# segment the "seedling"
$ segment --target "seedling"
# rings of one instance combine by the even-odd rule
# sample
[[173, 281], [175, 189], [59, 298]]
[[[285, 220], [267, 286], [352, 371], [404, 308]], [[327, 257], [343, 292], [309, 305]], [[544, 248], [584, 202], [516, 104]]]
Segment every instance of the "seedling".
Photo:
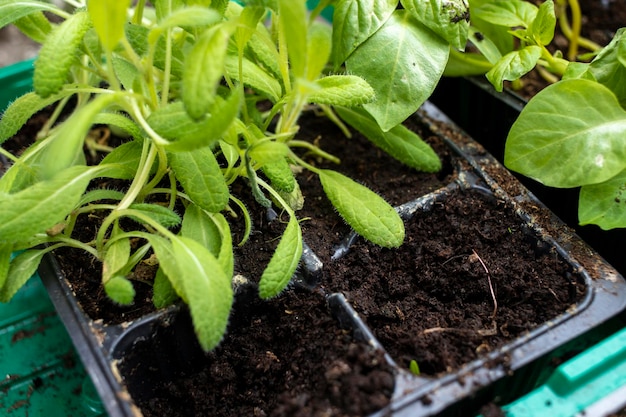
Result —
[[416, 376], [419, 376], [420, 374], [420, 369], [418, 364], [416, 360], [411, 360], [409, 365], [409, 369], [412, 374]]
[[[56, 109], [34, 143], [20, 156], [0, 150], [13, 164], [0, 179], [0, 300], [7, 301], [31, 277], [45, 253], [66, 246], [82, 249], [102, 263], [102, 285], [110, 298], [120, 304], [132, 304], [135, 292], [129, 276], [140, 262], [157, 262], [158, 268], [154, 281], [154, 304], [161, 308], [181, 298], [189, 307], [196, 333], [204, 350], [213, 349], [223, 338], [233, 300], [234, 259], [230, 223], [235, 212], [242, 215], [250, 232], [250, 214], [230, 187], [235, 181], [245, 181], [258, 204], [282, 211], [287, 224], [276, 250], [258, 282], [261, 298], [275, 297], [287, 286], [298, 265], [304, 247], [297, 212], [303, 202], [292, 166], [299, 166], [318, 175], [328, 197], [342, 217], [363, 237], [385, 247], [398, 247], [404, 239], [404, 224], [394, 209], [374, 192], [337, 172], [311, 166], [293, 151], [302, 147], [332, 161], [337, 159], [298, 137], [298, 118], [308, 106], [315, 105], [344, 128], [344, 121], [370, 137], [371, 141], [413, 168], [429, 171], [440, 170], [440, 160], [428, 145], [401, 124], [430, 95], [445, 66], [450, 42], [465, 44], [466, 28], [464, 2], [432, 2], [432, 7], [404, 0], [405, 10], [397, 10], [398, 1], [324, 1], [309, 14], [303, 0], [250, 1], [245, 7], [231, 1], [169, 0], [144, 1], [68, 0], [77, 9], [71, 14], [51, 4], [37, 1], [0, 1], [0, 26], [14, 22], [24, 33], [44, 43], [34, 68], [34, 91], [16, 100], [5, 112], [0, 124], [0, 143], [10, 139], [36, 111], [53, 104]], [[88, 138], [93, 125], [105, 125], [128, 136], [127, 142], [110, 149]], [[74, 237], [77, 218], [92, 215], [104, 218], [94, 235], [83, 241]], [[314, 19], [325, 5], [335, 4], [333, 28]], [[107, 153], [97, 165], [87, 165], [83, 147]], [[124, 190], [97, 187], [100, 178], [127, 181]], [[59, 120], [71, 97], [76, 103], [67, 119]], [[49, 23], [43, 11], [60, 16], [61, 24]], [[383, 59], [385, 70], [370, 58]]]

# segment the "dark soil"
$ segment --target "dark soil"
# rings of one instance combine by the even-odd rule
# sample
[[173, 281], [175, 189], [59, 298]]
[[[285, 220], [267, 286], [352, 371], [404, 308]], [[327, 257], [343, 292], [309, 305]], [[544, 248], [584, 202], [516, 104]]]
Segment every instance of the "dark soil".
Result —
[[[522, 334], [559, 315], [583, 296], [585, 289], [580, 280], [549, 246], [531, 235], [520, 218], [502, 203], [475, 191], [456, 192], [440, 203], [435, 203], [431, 212], [420, 212], [407, 223], [407, 240], [399, 250], [388, 250], [363, 242], [357, 243], [346, 256], [325, 270], [324, 285], [327, 291], [341, 291], [363, 317], [383, 345], [400, 366], [408, 367], [411, 360], [417, 360], [422, 373], [432, 375], [453, 370], [499, 347]], [[497, 303], [497, 310], [494, 309], [494, 295]]]
[[206, 355], [190, 355], [190, 346], [196, 345], [191, 329], [185, 340], [172, 332], [175, 327], [161, 328], [155, 339], [147, 342], [139, 342], [128, 356], [120, 364], [121, 370], [129, 384], [130, 393], [146, 417], [176, 416], [268, 416], [277, 417], [300, 416], [360, 416], [367, 415], [383, 407], [389, 402], [394, 386], [394, 378], [391, 368], [385, 361], [381, 351], [375, 351], [365, 344], [354, 342], [350, 332], [339, 328], [327, 310], [324, 298], [317, 293], [290, 292], [270, 302], [261, 302], [252, 289], [252, 294], [238, 294], [225, 340], [216, 350]]

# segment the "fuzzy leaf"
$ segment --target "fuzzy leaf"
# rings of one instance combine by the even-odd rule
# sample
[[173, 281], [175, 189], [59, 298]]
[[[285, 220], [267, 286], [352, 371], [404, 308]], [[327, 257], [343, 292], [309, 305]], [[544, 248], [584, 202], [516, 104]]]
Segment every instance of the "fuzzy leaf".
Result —
[[626, 227], [626, 171], [623, 171], [618, 174], [607, 181], [596, 184], [586, 185], [581, 188], [579, 198], [578, 218], [581, 225], [594, 224], [599, 226], [604, 230]]
[[245, 86], [253, 88], [256, 92], [264, 94], [273, 102], [277, 102], [282, 95], [282, 89], [281, 84], [277, 81], [275, 77], [248, 59], [244, 57], [242, 63], [242, 69], [243, 77], [240, 78], [238, 58], [234, 56], [226, 56], [225, 65], [226, 73], [233, 79], [237, 81], [242, 81]]
[[469, 7], [466, 0], [431, 0], [427, 1], [419, 0], [402, 0], [403, 7], [410, 11], [421, 22], [448, 42], [455, 48], [459, 50], [464, 50], [468, 38], [469, 28]]
[[16, 256], [11, 262], [6, 280], [4, 284], [0, 289], [0, 302], [9, 302], [15, 293], [34, 275], [45, 252], [46, 251], [34, 249], [25, 251]]
[[205, 7], [195, 6], [188, 7], [179, 9], [174, 11], [159, 22], [159, 24], [151, 29], [148, 36], [148, 43], [155, 44], [160, 36], [169, 29], [177, 27], [194, 28], [200, 28], [207, 27], [220, 21], [223, 17], [216, 11]]
[[87, 3], [87, 8], [95, 29], [102, 44], [107, 51], [112, 51], [124, 37], [124, 29], [127, 19], [127, 15], [131, 0], [89, 0]]
[[327, 64], [330, 57], [332, 46], [332, 28], [327, 24], [318, 22], [314, 22], [309, 28], [307, 54], [307, 62], [306, 77], [310, 82], [320, 77]]
[[170, 282], [168, 278], [165, 274], [162, 268], [159, 268], [156, 273], [153, 286], [153, 303], [157, 309], [160, 309], [168, 306], [174, 303], [179, 298]]
[[333, 20], [332, 60], [336, 69], [363, 43], [382, 27], [385, 22], [390, 18], [397, 6], [397, 0], [341, 0], [336, 3]]
[[[149, 49], [148, 39], [149, 31], [147, 27], [131, 24], [126, 25], [126, 26], [126, 35], [133, 49], [141, 56], [146, 56]], [[181, 78], [183, 73], [184, 63], [184, 55], [181, 48], [172, 48], [170, 52], [171, 73], [176, 77]], [[161, 37], [157, 42], [155, 49], [154, 62], [154, 66], [161, 70], [165, 70], [168, 55], [166, 49], [166, 45], [165, 38]]]
[[417, 110], [432, 93], [440, 78], [446, 65], [450, 48], [448, 43], [418, 22], [405, 10], [397, 10], [378, 31], [359, 47], [345, 62], [348, 73], [363, 77], [376, 91], [376, 101], [363, 105], [376, 120], [385, 132], [402, 122]]
[[282, 158], [265, 164], [262, 168], [264, 173], [270, 180], [272, 185], [276, 190], [289, 193], [294, 190], [296, 182], [294, 175], [289, 164], [285, 158]]
[[42, 233], [51, 227], [64, 220], [67, 215], [74, 209], [81, 196], [84, 192], [89, 182], [95, 175], [95, 170], [87, 167], [77, 166], [64, 170], [51, 179], [41, 182], [14, 194], [5, 194], [0, 201], [0, 241], [20, 241], [27, 240], [37, 233]]
[[626, 149], [623, 145], [626, 132], [626, 114], [612, 92], [601, 84], [583, 79], [572, 79], [561, 81], [546, 88], [537, 94], [524, 108], [510, 130], [506, 143], [504, 161], [508, 168], [530, 177], [546, 185], [565, 188], [600, 183], [608, 180], [621, 172], [626, 166]]
[[34, 89], [41, 97], [46, 98], [59, 92], [64, 84], [68, 82], [71, 66], [76, 62], [83, 37], [92, 25], [88, 12], [80, 11], [70, 17], [54, 29], [49, 35], [46, 42], [42, 47], [36, 60], [33, 78]]
[[220, 213], [211, 213], [210, 215], [221, 236], [221, 245], [218, 260], [224, 271], [227, 276], [232, 277], [234, 273], [234, 258], [232, 240], [229, 224], [225, 217]]
[[51, 3], [33, 0], [0, 0], [0, 28], [12, 23], [25, 16], [42, 11], [50, 11], [54, 13], [58, 13], [61, 11], [58, 7]]
[[319, 175], [324, 191], [333, 205], [346, 222], [358, 233], [369, 241], [384, 247], [399, 247], [403, 242], [405, 233], [403, 221], [393, 207], [375, 193], [366, 187], [337, 172], [329, 170], [320, 170]]
[[348, 109], [339, 107], [334, 109], [341, 118], [369, 139], [370, 141], [390, 155], [408, 166], [421, 171], [428, 172], [438, 172], [441, 168], [441, 160], [434, 150], [415, 133], [411, 131], [401, 124], [386, 132], [382, 131], [376, 122], [363, 109]]
[[531, 45], [507, 54], [499, 61], [494, 66], [486, 75], [487, 78], [498, 92], [503, 91], [503, 84], [504, 80], [512, 81], [516, 80], [534, 68], [541, 55], [541, 47], [535, 45]]
[[158, 259], [160, 268], [169, 281], [178, 296], [182, 298], [185, 303], [187, 303], [187, 298], [184, 290], [184, 286], [183, 282], [185, 278], [181, 273], [177, 259], [173, 251], [172, 243], [167, 239], [155, 234], [146, 234], [145, 237], [150, 243]]
[[[104, 255], [102, 274], [102, 279], [105, 284], [116, 275], [118, 275], [121, 269], [128, 263], [131, 252], [130, 238], [122, 238], [116, 240], [111, 244], [107, 245], [106, 251]], [[123, 232], [119, 227], [120, 226], [115, 225], [110, 237], [114, 237], [118, 234]]]
[[[175, 212], [166, 207], [161, 206], [161, 205], [145, 203], [136, 203], [129, 206], [130, 210], [138, 211], [154, 220], [165, 227], [174, 227], [180, 224], [182, 220]], [[131, 214], [129, 217], [133, 218], [140, 223], [144, 223], [141, 219], [135, 217]]]
[[218, 212], [225, 208], [228, 203], [230, 194], [218, 163], [211, 149], [206, 147], [190, 152], [173, 152], [168, 154], [170, 165], [182, 187], [195, 204], [202, 208], [211, 212]]
[[77, 204], [77, 208], [78, 207], [94, 202], [102, 200], [114, 200], [121, 201], [125, 194], [120, 191], [104, 189], [96, 189], [86, 192], [82, 197]]
[[197, 121], [203, 119], [210, 111], [215, 100], [216, 90], [222, 77], [230, 33], [224, 25], [218, 25], [204, 32], [199, 38], [187, 56], [183, 76], [183, 101], [187, 112], [191, 118]]
[[104, 288], [107, 295], [113, 302], [122, 305], [129, 305], [133, 303], [135, 295], [135, 290], [132, 283], [129, 280], [122, 276], [115, 276], [104, 284]]
[[278, 245], [267, 267], [262, 274], [259, 284], [259, 294], [261, 298], [266, 299], [276, 296], [285, 289], [294, 274], [303, 252], [302, 234], [300, 226], [296, 218], [291, 217]]
[[331, 75], [318, 79], [315, 83], [320, 89], [315, 91], [309, 95], [309, 101], [314, 103], [349, 107], [364, 104], [370, 102], [374, 99], [375, 95], [374, 89], [362, 78], [354, 75]]
[[122, 85], [126, 90], [133, 90], [136, 82], [140, 75], [139, 69], [130, 62], [124, 59], [114, 56], [111, 62], [111, 66], [112, 65], [117, 78], [118, 78]]
[[183, 218], [182, 228], [180, 234], [185, 237], [193, 239], [207, 248], [215, 256], [218, 258], [221, 246], [221, 234], [219, 229], [210, 216], [205, 211], [195, 204], [190, 204], [186, 209]]
[[20, 31], [30, 38], [39, 43], [44, 43], [48, 35], [52, 29], [52, 25], [42, 12], [36, 12], [26, 16], [25, 16], [17, 20], [13, 23]]
[[113, 113], [100, 113], [95, 116], [93, 120], [93, 124], [104, 124], [117, 127], [123, 130], [127, 133], [132, 136], [136, 139], [143, 139], [143, 134], [141, 128], [133, 121], [129, 118], [121, 114]]
[[142, 146], [140, 142], [136, 141], [131, 141], [118, 146], [100, 162], [100, 166], [111, 165], [115, 164], [116, 166], [112, 173], [114, 176], [109, 175], [106, 177], [110, 177], [118, 179], [125, 179], [129, 180], [134, 178], [137, 174], [142, 151]]
[[287, 156], [289, 149], [287, 145], [281, 142], [266, 140], [253, 145], [247, 152], [249, 157], [261, 165], [283, 159]]

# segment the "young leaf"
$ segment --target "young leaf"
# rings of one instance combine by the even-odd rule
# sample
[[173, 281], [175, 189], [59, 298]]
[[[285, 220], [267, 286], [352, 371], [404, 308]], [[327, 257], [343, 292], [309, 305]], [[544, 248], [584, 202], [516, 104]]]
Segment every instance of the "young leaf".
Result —
[[45, 42], [46, 38], [52, 29], [52, 25], [42, 12], [36, 12], [16, 20], [13, 24], [24, 34], [35, 41], [41, 44]]
[[419, 0], [402, 0], [403, 7], [410, 11], [421, 22], [447, 41], [455, 48], [459, 50], [464, 50], [468, 38], [469, 28], [469, 7], [466, 0], [431, 0], [427, 1]]
[[104, 189], [96, 189], [85, 193], [82, 197], [77, 204], [77, 208], [78, 207], [97, 201], [102, 200], [114, 200], [121, 201], [125, 194], [120, 191]]
[[536, 17], [533, 21], [529, 29], [530, 34], [539, 45], [549, 45], [553, 38], [556, 25], [556, 19], [553, 0], [548, 0], [541, 4]]
[[441, 161], [433, 149], [416, 134], [402, 125], [398, 125], [387, 132], [382, 131], [376, 122], [363, 109], [349, 109], [338, 107], [334, 109], [341, 118], [369, 139], [370, 141], [390, 155], [408, 166], [424, 172], [438, 172], [441, 168]]
[[300, 225], [295, 217], [291, 217], [278, 245], [267, 267], [262, 274], [259, 284], [259, 294], [261, 298], [266, 299], [276, 296], [287, 286], [297, 267], [301, 258], [303, 249], [302, 236]]
[[253, 35], [254, 35], [256, 28], [260, 21], [266, 13], [265, 8], [258, 6], [250, 5], [241, 9], [240, 9], [238, 17], [238, 26], [235, 32], [234, 37], [238, 50], [243, 51], [246, 45]]
[[481, 19], [493, 24], [511, 28], [520, 26], [525, 28], [529, 28], [536, 17], [538, 12], [538, 7], [529, 2], [520, 0], [495, 0], [481, 6], [475, 10], [475, 15]]
[[191, 7], [182, 8], [174, 11], [159, 22], [159, 24], [151, 29], [148, 36], [148, 43], [155, 44], [160, 36], [167, 30], [175, 27], [196, 28], [200, 28], [207, 27], [220, 21], [222, 17], [217, 11], [203, 7], [197, 6], [189, 6]]
[[111, 61], [111, 64], [117, 77], [121, 83], [123, 87], [127, 90], [133, 90], [136, 82], [140, 75], [139, 69], [134, 65], [130, 62], [124, 59], [114, 56]]
[[[155, 221], [165, 227], [174, 227], [180, 224], [182, 220], [175, 212], [166, 207], [157, 204], [139, 203], [134, 203], [129, 208], [133, 211], [138, 211], [154, 220]], [[130, 214], [129, 216], [140, 223], [144, 223], [144, 221]]]
[[195, 151], [185, 152], [174, 152], [168, 153], [168, 157], [170, 165], [177, 179], [180, 183], [187, 194], [195, 204], [204, 209], [211, 212], [218, 212], [225, 208], [228, 203], [230, 193], [227, 186], [218, 163], [211, 149], [206, 147]]
[[351, 107], [371, 102], [375, 96], [374, 90], [363, 78], [353, 75], [331, 75], [316, 80], [315, 83], [320, 89], [315, 91], [309, 95], [309, 101], [315, 103]]
[[178, 260], [177, 260], [173, 250], [172, 243], [167, 239], [159, 235], [146, 233], [144, 236], [150, 243], [159, 262], [159, 268], [167, 278], [178, 296], [182, 298], [185, 303], [189, 303], [185, 292], [183, 282], [185, 278], [180, 270]]
[[252, 88], [258, 92], [264, 94], [273, 102], [277, 102], [282, 95], [282, 85], [269, 73], [248, 59], [244, 57], [242, 61], [242, 67], [243, 81], [239, 69], [239, 65], [238, 58], [234, 56], [227, 56], [225, 60], [225, 69], [228, 76], [237, 81], [243, 82], [244, 85]]
[[195, 204], [191, 204], [186, 208], [183, 220], [180, 235], [194, 240], [206, 247], [214, 256], [218, 257], [220, 252], [221, 244], [221, 234], [219, 229], [212, 219], [205, 211]]
[[46, 98], [59, 92], [64, 84], [67, 82], [71, 67], [77, 57], [83, 37], [91, 26], [91, 21], [88, 13], [84, 11], [79, 11], [70, 17], [54, 29], [49, 35], [45, 43], [40, 50], [39, 55], [34, 65], [33, 83], [35, 91], [42, 97]]
[[115, 276], [103, 284], [107, 296], [114, 302], [121, 305], [129, 305], [133, 303], [135, 295], [135, 290], [132, 283], [129, 280], [122, 276]]
[[32, 249], [23, 252], [16, 256], [11, 262], [4, 286], [0, 287], [0, 302], [9, 302], [15, 293], [34, 275], [45, 252], [45, 250]]
[[[133, 179], [137, 174], [139, 163], [141, 158], [142, 146], [139, 141], [131, 141], [118, 146], [111, 152], [100, 162], [100, 166], [111, 165], [116, 164], [115, 170], [110, 171], [116, 179]], [[107, 177], [111, 177], [109, 174]]]
[[376, 101], [363, 105], [376, 120], [385, 132], [402, 122], [417, 110], [422, 103], [431, 95], [445, 68], [450, 49], [448, 43], [418, 22], [405, 10], [397, 10], [378, 31], [359, 47], [345, 62], [348, 73], [363, 77], [376, 91]]
[[549, 186], [565, 188], [604, 182], [621, 172], [626, 166], [626, 149], [623, 145], [626, 132], [626, 112], [622, 109], [613, 93], [601, 84], [583, 79], [571, 79], [561, 81], [546, 88], [537, 94], [524, 108], [510, 130], [506, 143], [504, 159], [505, 165], [509, 168]]
[[46, 181], [40, 182], [28, 188], [14, 194], [5, 194], [0, 201], [0, 242], [10, 237], [11, 241], [27, 240], [37, 233], [43, 233], [51, 227], [64, 220], [67, 215], [74, 209], [81, 196], [84, 192], [89, 182], [95, 175], [96, 169], [82, 166], [76, 166], [64, 170], [51, 179]]
[[504, 80], [512, 81], [516, 80], [534, 68], [541, 55], [541, 47], [534, 45], [530, 45], [519, 50], [508, 53], [499, 61], [494, 66], [486, 75], [487, 78], [498, 92], [503, 91], [503, 84]]
[[326, 66], [330, 57], [332, 46], [332, 27], [327, 24], [318, 22], [314, 22], [309, 29], [307, 51], [308, 55], [306, 59], [307, 62], [306, 75], [307, 80], [312, 81], [319, 78]]
[[204, 32], [189, 53], [185, 62], [183, 77], [183, 101], [187, 112], [191, 118], [197, 121], [202, 119], [209, 113], [214, 102], [217, 87], [222, 78], [223, 71], [230, 31], [223, 25], [218, 25]]
[[158, 309], [164, 308], [174, 303], [179, 298], [162, 268], [159, 268], [156, 273], [153, 285], [153, 302], [154, 306]]
[[194, 240], [183, 237], [178, 237], [172, 240], [173, 253], [177, 262], [181, 275], [185, 277], [183, 284], [195, 331], [201, 346], [205, 351], [209, 351], [218, 345], [225, 332], [233, 300], [233, 293], [231, 285], [231, 277], [227, 275], [214, 255], [202, 245]]
[[342, 65], [351, 54], [364, 42], [380, 29], [383, 25], [391, 16], [397, 6], [398, 0], [339, 0], [336, 5], [333, 18], [332, 61], [336, 69]]
[[131, 2], [131, 0], [118, 0], [114, 1], [106, 0], [89, 0], [87, 3], [87, 8], [95, 29], [102, 44], [107, 51], [112, 51], [124, 37], [124, 26], [127, 20], [127, 16]]
[[325, 192], [330, 201], [344, 219], [355, 231], [368, 240], [383, 247], [399, 247], [403, 242], [405, 233], [403, 221], [393, 207], [372, 191], [366, 187], [337, 172], [329, 170], [320, 170], [318, 174]]
[[305, 2], [301, 1], [285, 0], [278, 0], [279, 25], [286, 42], [291, 72], [297, 78], [305, 76], [306, 68], [307, 47], [308, 43], [307, 38], [307, 12]]
[[262, 166], [268, 163], [283, 159], [287, 156], [289, 149], [287, 145], [283, 143], [269, 140], [265, 140], [253, 145], [247, 152], [247, 156]]
[[[626, 83], [622, 82], [626, 74], [625, 60], [626, 62], [626, 27], [618, 30], [609, 45], [603, 48], [593, 61], [588, 66], [589, 71], [597, 81], [610, 89], [617, 97], [622, 107], [626, 109]], [[625, 56], [620, 60], [620, 56]]]
[[296, 181], [293, 172], [291, 169], [289, 164], [285, 158], [281, 158], [266, 164], [262, 167], [263, 172], [270, 180], [272, 185], [276, 190], [289, 193], [295, 189]]
[[581, 225], [594, 224], [599, 226], [604, 230], [626, 227], [626, 186], [626, 171], [621, 171], [620, 173], [606, 181], [597, 184], [585, 185], [581, 188], [579, 198], [578, 217]]
[[134, 138], [140, 140], [144, 137], [141, 129], [136, 123], [126, 116], [118, 113], [100, 113], [95, 116], [93, 120], [93, 124], [103, 124], [115, 127], [121, 129]]
[[[102, 265], [102, 280], [105, 284], [116, 275], [118, 275], [120, 271], [128, 262], [130, 257], [131, 251], [130, 238], [122, 238], [114, 241], [111, 244], [107, 245]], [[118, 225], [114, 225], [111, 235], [112, 238], [123, 232]]]
[[[184, 55], [181, 48], [174, 48], [167, 51], [165, 38], [161, 37], [157, 42], [154, 53], [154, 66], [161, 70], [165, 70], [168, 59], [171, 66], [171, 72], [175, 77], [182, 78], [184, 63]], [[126, 36], [133, 49], [140, 56], [146, 56], [149, 49], [148, 39], [149, 31], [148, 27], [132, 24], [126, 24]]]
[[220, 213], [211, 213], [210, 215], [221, 236], [221, 245], [218, 257], [218, 260], [224, 272], [227, 276], [232, 277], [234, 273], [234, 260], [232, 238], [229, 224], [225, 217]]
[[34, 0], [0, 0], [0, 28], [16, 21], [21, 18], [37, 12], [48, 11], [58, 14], [63, 12], [57, 6], [51, 3]]

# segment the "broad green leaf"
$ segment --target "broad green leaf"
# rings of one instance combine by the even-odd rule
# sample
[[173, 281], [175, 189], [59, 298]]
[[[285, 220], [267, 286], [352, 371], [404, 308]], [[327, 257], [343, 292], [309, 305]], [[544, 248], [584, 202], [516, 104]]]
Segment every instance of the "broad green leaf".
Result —
[[552, 0], [548, 0], [540, 5], [538, 12], [529, 29], [530, 34], [539, 45], [549, 45], [554, 37], [554, 33], [556, 25], [556, 17], [554, 8], [554, 4]]
[[452, 77], [466, 76], [483, 75], [492, 68], [492, 64], [480, 53], [464, 52], [462, 53], [452, 49], [450, 52], [450, 56], [443, 74], [443, 76]]
[[402, 125], [397, 126], [387, 132], [382, 131], [378, 125], [365, 111], [358, 109], [348, 109], [339, 107], [334, 109], [341, 118], [369, 139], [370, 141], [390, 155], [408, 166], [421, 171], [428, 172], [438, 172], [441, 168], [441, 161], [433, 149], [416, 134]]
[[76, 166], [64, 170], [51, 179], [41, 182], [14, 194], [5, 194], [0, 201], [0, 241], [22, 241], [30, 238], [37, 233], [43, 233], [51, 227], [64, 220], [67, 215], [74, 209], [81, 196], [84, 192], [89, 182], [95, 175], [96, 169], [80, 166]]
[[183, 74], [183, 101], [187, 112], [191, 118], [197, 121], [202, 119], [210, 112], [215, 99], [217, 87], [222, 78], [224, 70], [224, 64], [230, 32], [225, 25], [218, 25], [204, 32], [199, 38], [185, 60], [185, 66]]
[[381, 28], [352, 54], [346, 63], [348, 73], [363, 77], [376, 91], [376, 100], [364, 106], [377, 121], [383, 130], [387, 131], [402, 122], [417, 110], [422, 103], [432, 94], [445, 68], [449, 53], [449, 45], [431, 31], [419, 23], [407, 11], [397, 10]]
[[[130, 238], [121, 238], [113, 241], [113, 243], [107, 245], [102, 264], [102, 279], [105, 284], [116, 275], [118, 275], [120, 271], [129, 261], [131, 252]], [[111, 238], [114, 238], [118, 235], [123, 232], [116, 223], [111, 233]]]
[[363, 78], [353, 75], [329, 75], [315, 81], [315, 85], [320, 88], [309, 95], [309, 101], [313, 103], [352, 107], [370, 102], [375, 98], [375, 91]]
[[14, 245], [4, 243], [6, 244], [0, 244], [0, 291], [5, 283], [7, 279], [10, 266], [11, 258], [12, 260], [13, 247]]
[[52, 25], [42, 12], [36, 12], [12, 22], [19, 30], [30, 38], [39, 43], [44, 43], [48, 34], [52, 31]]
[[267, 71], [274, 75], [275, 78], [280, 78], [280, 71], [278, 63], [280, 60], [280, 56], [272, 38], [266, 27], [259, 23], [256, 31], [248, 42], [247, 44], [246, 53], [251, 56], [252, 60], [256, 62]]
[[195, 6], [188, 7], [179, 9], [174, 11], [159, 22], [159, 24], [151, 29], [148, 36], [148, 43], [155, 44], [160, 36], [168, 30], [176, 27], [195, 28], [199, 28], [208, 27], [222, 20], [222, 16], [216, 11], [205, 7]]
[[524, 108], [510, 130], [506, 143], [504, 161], [508, 168], [535, 179], [543, 184], [556, 187], [573, 187], [604, 182], [621, 172], [626, 166], [626, 147], [624, 147], [624, 138], [626, 134], [626, 112], [620, 106], [614, 94], [604, 86], [595, 82], [583, 79], [571, 79], [559, 82], [546, 88], [537, 94]]
[[403, 221], [393, 207], [372, 191], [366, 187], [335, 171], [321, 169], [318, 173], [324, 190], [330, 201], [342, 217], [355, 231], [368, 240], [383, 247], [399, 247], [403, 242], [405, 233]]
[[136, 139], [143, 139], [143, 133], [140, 127], [136, 123], [126, 116], [122, 114], [114, 113], [100, 113], [95, 116], [93, 120], [93, 124], [104, 124], [118, 128], [119, 128]]
[[244, 57], [242, 61], [242, 66], [243, 80], [240, 79], [239, 65], [238, 58], [234, 56], [227, 56], [225, 60], [225, 69], [228, 76], [237, 81], [242, 81], [245, 86], [253, 88], [258, 93], [266, 95], [272, 102], [277, 102], [282, 95], [282, 87], [275, 77], [248, 59]]
[[140, 223], [145, 223], [142, 219], [133, 216], [131, 211], [137, 211], [149, 217], [158, 223], [165, 227], [174, 227], [180, 224], [182, 220], [179, 215], [169, 208], [157, 204], [141, 203], [136, 203], [129, 206], [130, 211], [131, 209], [129, 216]]
[[248, 150], [247, 155], [253, 160], [262, 166], [267, 163], [271, 163], [275, 161], [283, 159], [287, 156], [289, 149], [285, 143], [268, 140], [265, 140], [255, 144]]
[[476, 9], [474, 14], [479, 18], [496, 25], [504, 26], [509, 28], [521, 26], [525, 28], [529, 28], [536, 17], [538, 12], [538, 7], [529, 2], [520, 0], [494, 0]]
[[595, 59], [590, 63], [588, 69], [598, 82], [610, 89], [617, 97], [622, 107], [626, 109], [626, 85], [623, 81], [626, 77], [626, 68], [620, 60], [620, 49], [626, 49], [626, 28], [621, 28], [616, 34], [608, 45], [602, 49]]
[[240, 103], [240, 95], [234, 91], [226, 101], [218, 96], [208, 115], [202, 120], [198, 122], [192, 120], [185, 110], [182, 102], [175, 102], [159, 109], [151, 114], [147, 120], [150, 125], [160, 136], [173, 141], [167, 146], [170, 151], [188, 151], [213, 145], [226, 131], [238, 115]]
[[66, 91], [62, 91], [57, 94], [50, 96], [45, 99], [33, 92], [27, 93], [12, 102], [4, 112], [0, 121], [0, 144], [15, 135], [19, 130], [36, 112], [74, 93]]
[[103, 284], [107, 296], [114, 302], [121, 305], [129, 305], [133, 303], [135, 295], [135, 290], [131, 281], [122, 276], [115, 276]]
[[619, 29], [613, 39], [618, 39], [618, 60], [622, 65], [626, 67], [626, 40], [625, 42], [626, 36], [625, 38], [626, 30], [623, 29]]
[[484, 35], [480, 34], [475, 28], [470, 28], [470, 33], [469, 38], [475, 46], [489, 63], [494, 64], [499, 61], [502, 57], [502, 55], [496, 44], [489, 38]]
[[333, 19], [332, 61], [336, 69], [342, 65], [351, 54], [363, 43], [382, 27], [385, 22], [390, 18], [397, 6], [398, 0], [340, 0], [336, 3]]
[[319, 22], [314, 22], [309, 28], [307, 53], [308, 55], [306, 59], [307, 63], [306, 74], [306, 78], [311, 81], [317, 79], [322, 73], [328, 63], [330, 57], [332, 46], [332, 27], [327, 24]]
[[292, 277], [299, 263], [303, 251], [302, 234], [298, 221], [295, 217], [291, 217], [278, 245], [268, 265], [262, 275], [259, 284], [259, 294], [261, 298], [266, 299], [276, 296], [285, 289]]
[[172, 243], [167, 239], [155, 234], [146, 234], [144, 236], [150, 243], [154, 251], [159, 262], [160, 269], [167, 278], [178, 296], [182, 298], [185, 303], [187, 303], [187, 298], [184, 289], [183, 282], [185, 278], [180, 270], [178, 261], [173, 251]]
[[285, 158], [282, 158], [265, 164], [262, 168], [264, 174], [270, 179], [272, 187], [279, 191], [285, 192], [289, 193], [293, 191], [296, 185], [296, 180], [289, 164]]
[[126, 23], [130, 5], [132, 0], [89, 0], [87, 3], [87, 8], [95, 29], [102, 44], [107, 51], [112, 51], [124, 37], [124, 27]]
[[52, 3], [33, 0], [0, 0], [0, 28], [12, 23], [21, 18], [37, 12], [45, 11], [49, 11], [57, 14], [62, 13], [62, 10]]
[[0, 289], [0, 302], [9, 302], [13, 296], [35, 273], [46, 250], [31, 249], [23, 252], [18, 255], [11, 261], [8, 273], [8, 275], [4, 284]]
[[304, 77], [306, 73], [306, 69], [307, 47], [308, 43], [307, 36], [307, 11], [305, 2], [301, 1], [285, 0], [278, 0], [278, 9], [280, 30], [284, 36], [287, 48], [291, 73], [297, 78]]
[[218, 257], [220, 252], [222, 237], [219, 229], [211, 217], [201, 208], [195, 204], [191, 204], [186, 208], [183, 220], [180, 235], [194, 240], [206, 247], [214, 256]]
[[131, 141], [118, 146], [100, 162], [101, 166], [112, 164], [116, 165], [114, 173], [116, 179], [125, 179], [129, 180], [134, 178], [137, 174], [139, 163], [141, 159], [142, 147], [141, 143], [137, 141]]
[[233, 300], [233, 293], [231, 285], [231, 277], [227, 275], [214, 255], [202, 245], [194, 240], [182, 237], [178, 237], [172, 240], [173, 252], [178, 263], [178, 267], [184, 279], [182, 281], [193, 323], [195, 332], [202, 347], [205, 351], [209, 351], [218, 345], [222, 339], [226, 329]]
[[165, 274], [162, 268], [159, 268], [156, 273], [153, 286], [153, 303], [157, 309], [160, 309], [168, 306], [176, 302], [179, 297], [178, 296], [167, 276]]
[[91, 21], [88, 13], [80, 10], [51, 31], [34, 64], [33, 84], [35, 90], [41, 97], [46, 98], [59, 92], [68, 79], [72, 65], [76, 62], [83, 37], [91, 26]]
[[586, 185], [581, 188], [579, 198], [578, 217], [581, 225], [594, 224], [605, 230], [626, 227], [626, 171], [621, 171], [620, 173], [606, 181], [596, 184]]
[[464, 50], [467, 42], [469, 29], [469, 6], [466, 0], [402, 0], [403, 7], [410, 11], [419, 21], [432, 30], [448, 42], [455, 48], [459, 50]]
[[114, 56], [111, 62], [111, 64], [115, 72], [116, 76], [126, 90], [133, 90], [136, 82], [140, 78], [140, 73], [138, 68], [130, 62], [124, 59]]
[[174, 152], [168, 153], [169, 164], [178, 180], [186, 193], [196, 205], [210, 212], [218, 212], [224, 209], [228, 203], [230, 194], [218, 163], [211, 149], [207, 147], [193, 151], [183, 152]]
[[511, 52], [502, 57], [486, 75], [487, 78], [497, 91], [500, 92], [503, 90], [503, 82], [506, 80], [511, 81], [516, 80], [530, 71], [534, 68], [541, 55], [541, 47], [535, 45], [531, 45], [516, 51]]

